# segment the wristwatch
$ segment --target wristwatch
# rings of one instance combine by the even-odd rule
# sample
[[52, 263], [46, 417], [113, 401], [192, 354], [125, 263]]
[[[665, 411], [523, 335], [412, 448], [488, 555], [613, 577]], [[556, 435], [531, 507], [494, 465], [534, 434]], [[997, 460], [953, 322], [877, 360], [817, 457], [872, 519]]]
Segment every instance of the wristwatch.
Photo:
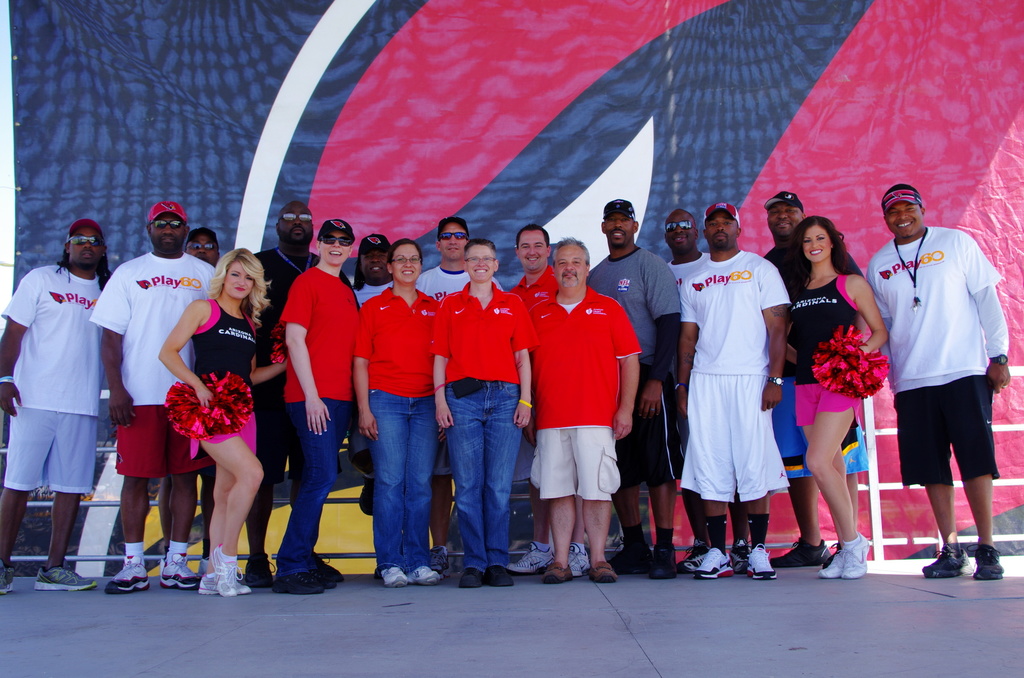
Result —
[[782, 386], [783, 384], [783, 379], [779, 377], [767, 377], [767, 381], [774, 384], [778, 386]]
[[1004, 354], [990, 358], [990, 363], [995, 364], [1002, 365], [1006, 365], [1008, 362], [1008, 357]]

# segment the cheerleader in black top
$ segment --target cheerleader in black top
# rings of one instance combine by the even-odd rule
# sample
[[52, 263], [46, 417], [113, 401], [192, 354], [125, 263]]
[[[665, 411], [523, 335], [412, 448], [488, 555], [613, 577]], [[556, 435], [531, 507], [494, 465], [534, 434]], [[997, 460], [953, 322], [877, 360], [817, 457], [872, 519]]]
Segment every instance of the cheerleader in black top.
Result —
[[828, 506], [842, 546], [830, 566], [818, 572], [820, 577], [827, 579], [857, 579], [865, 574], [869, 543], [858, 531], [853, 499], [857, 491], [856, 474], [847, 475], [840, 447], [854, 420], [862, 411], [862, 401], [828, 391], [819, 384], [812, 373], [813, 355], [819, 343], [830, 339], [836, 327], [855, 325], [872, 333], [861, 349], [868, 353], [876, 351], [887, 341], [888, 335], [869, 284], [863, 277], [849, 274], [847, 253], [842, 236], [828, 218], [813, 216], [802, 220], [795, 230], [787, 258], [788, 287], [793, 303], [790, 310], [792, 326], [789, 338], [790, 359], [796, 363], [796, 417], [807, 438], [806, 464], [815, 479]]
[[[213, 395], [197, 375], [231, 372], [239, 376], [250, 385], [268, 380], [284, 371], [284, 363], [255, 369], [255, 329], [260, 325], [259, 314], [269, 305], [266, 296], [267, 286], [260, 261], [248, 249], [236, 249], [224, 255], [218, 263], [209, 290], [210, 300], [191, 302], [163, 345], [159, 358], [175, 377], [195, 389], [199, 401], [205, 408]], [[263, 477], [262, 467], [255, 455], [255, 420], [251, 417], [242, 430], [235, 434], [215, 436], [209, 440], [192, 441], [192, 457], [204, 453], [213, 458], [217, 467], [214, 493], [215, 507], [210, 527], [211, 543], [218, 545], [211, 553], [212, 570], [202, 580], [198, 593], [228, 597], [249, 593], [251, 589], [241, 584], [237, 566], [237, 545], [240, 531]], [[195, 353], [194, 370], [189, 370], [178, 352], [191, 340]]]

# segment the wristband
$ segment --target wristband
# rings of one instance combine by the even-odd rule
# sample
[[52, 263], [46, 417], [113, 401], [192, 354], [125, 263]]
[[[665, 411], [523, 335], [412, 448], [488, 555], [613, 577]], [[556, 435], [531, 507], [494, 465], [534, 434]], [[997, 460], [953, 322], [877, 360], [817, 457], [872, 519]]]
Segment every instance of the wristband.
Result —
[[676, 384], [676, 388], [683, 387], [687, 389], [688, 391], [688, 384], [686, 383], [681, 382]]
[[436, 387], [433, 392], [435, 394], [447, 384], [443, 383], [442, 384]]
[[518, 402], [523, 405], [527, 406], [527, 407], [532, 409], [533, 405], [530, 403], [520, 399]]
[[2, 376], [4, 377], [0, 377], [0, 384], [7, 383], [14, 384], [14, 380], [13, 376]]

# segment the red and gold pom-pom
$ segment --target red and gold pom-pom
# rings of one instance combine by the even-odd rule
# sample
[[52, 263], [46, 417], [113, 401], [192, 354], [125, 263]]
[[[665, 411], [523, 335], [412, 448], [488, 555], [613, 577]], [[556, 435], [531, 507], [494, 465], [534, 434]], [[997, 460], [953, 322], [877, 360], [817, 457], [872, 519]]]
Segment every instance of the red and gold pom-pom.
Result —
[[198, 440], [208, 440], [214, 436], [235, 433], [241, 430], [252, 414], [253, 408], [251, 389], [241, 377], [230, 372], [224, 375], [210, 374], [199, 377], [213, 393], [207, 408], [201, 407], [195, 391], [191, 386], [180, 382], [175, 383], [168, 391], [165, 402], [168, 418], [175, 430], [186, 437]]
[[873, 395], [881, 389], [889, 370], [889, 363], [887, 358], [879, 352], [864, 353], [861, 348], [865, 341], [863, 336], [855, 327], [850, 326], [845, 329], [841, 326], [836, 328], [830, 341], [820, 342], [813, 356], [812, 374], [823, 387], [832, 392], [854, 398], [865, 398]]
[[270, 358], [272, 363], [277, 364], [283, 363], [287, 358], [287, 347], [285, 341], [285, 324], [282, 322], [278, 322], [273, 329], [270, 336], [272, 342], [272, 346]]

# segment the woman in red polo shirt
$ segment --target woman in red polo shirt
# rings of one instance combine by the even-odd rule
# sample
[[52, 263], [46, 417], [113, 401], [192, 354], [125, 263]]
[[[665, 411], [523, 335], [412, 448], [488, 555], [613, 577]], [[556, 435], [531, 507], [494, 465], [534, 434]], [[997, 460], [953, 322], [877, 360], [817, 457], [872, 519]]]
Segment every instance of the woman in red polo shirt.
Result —
[[483, 239], [470, 239], [465, 248], [465, 262], [470, 281], [462, 291], [444, 298], [436, 322], [431, 350], [434, 354], [434, 381], [437, 422], [446, 429], [455, 488], [455, 499], [463, 542], [465, 570], [458, 586], [471, 589], [486, 583], [492, 586], [510, 586], [514, 583], [507, 571], [509, 531], [509, 497], [521, 428], [529, 423], [532, 408], [529, 352], [538, 342], [523, 301], [516, 295], [499, 290], [491, 279], [499, 267], [493, 242]]
[[386, 587], [401, 587], [409, 583], [432, 586], [440, 581], [440, 575], [429, 567], [429, 523], [432, 471], [437, 448], [437, 429], [432, 391], [433, 357], [429, 350], [439, 303], [416, 289], [416, 283], [422, 270], [422, 252], [417, 242], [403, 238], [392, 245], [387, 254], [387, 268], [392, 277], [393, 287], [366, 301], [360, 312], [360, 327], [353, 360], [353, 378], [358, 409], [360, 432], [369, 440], [375, 475], [373, 532], [378, 566]]

